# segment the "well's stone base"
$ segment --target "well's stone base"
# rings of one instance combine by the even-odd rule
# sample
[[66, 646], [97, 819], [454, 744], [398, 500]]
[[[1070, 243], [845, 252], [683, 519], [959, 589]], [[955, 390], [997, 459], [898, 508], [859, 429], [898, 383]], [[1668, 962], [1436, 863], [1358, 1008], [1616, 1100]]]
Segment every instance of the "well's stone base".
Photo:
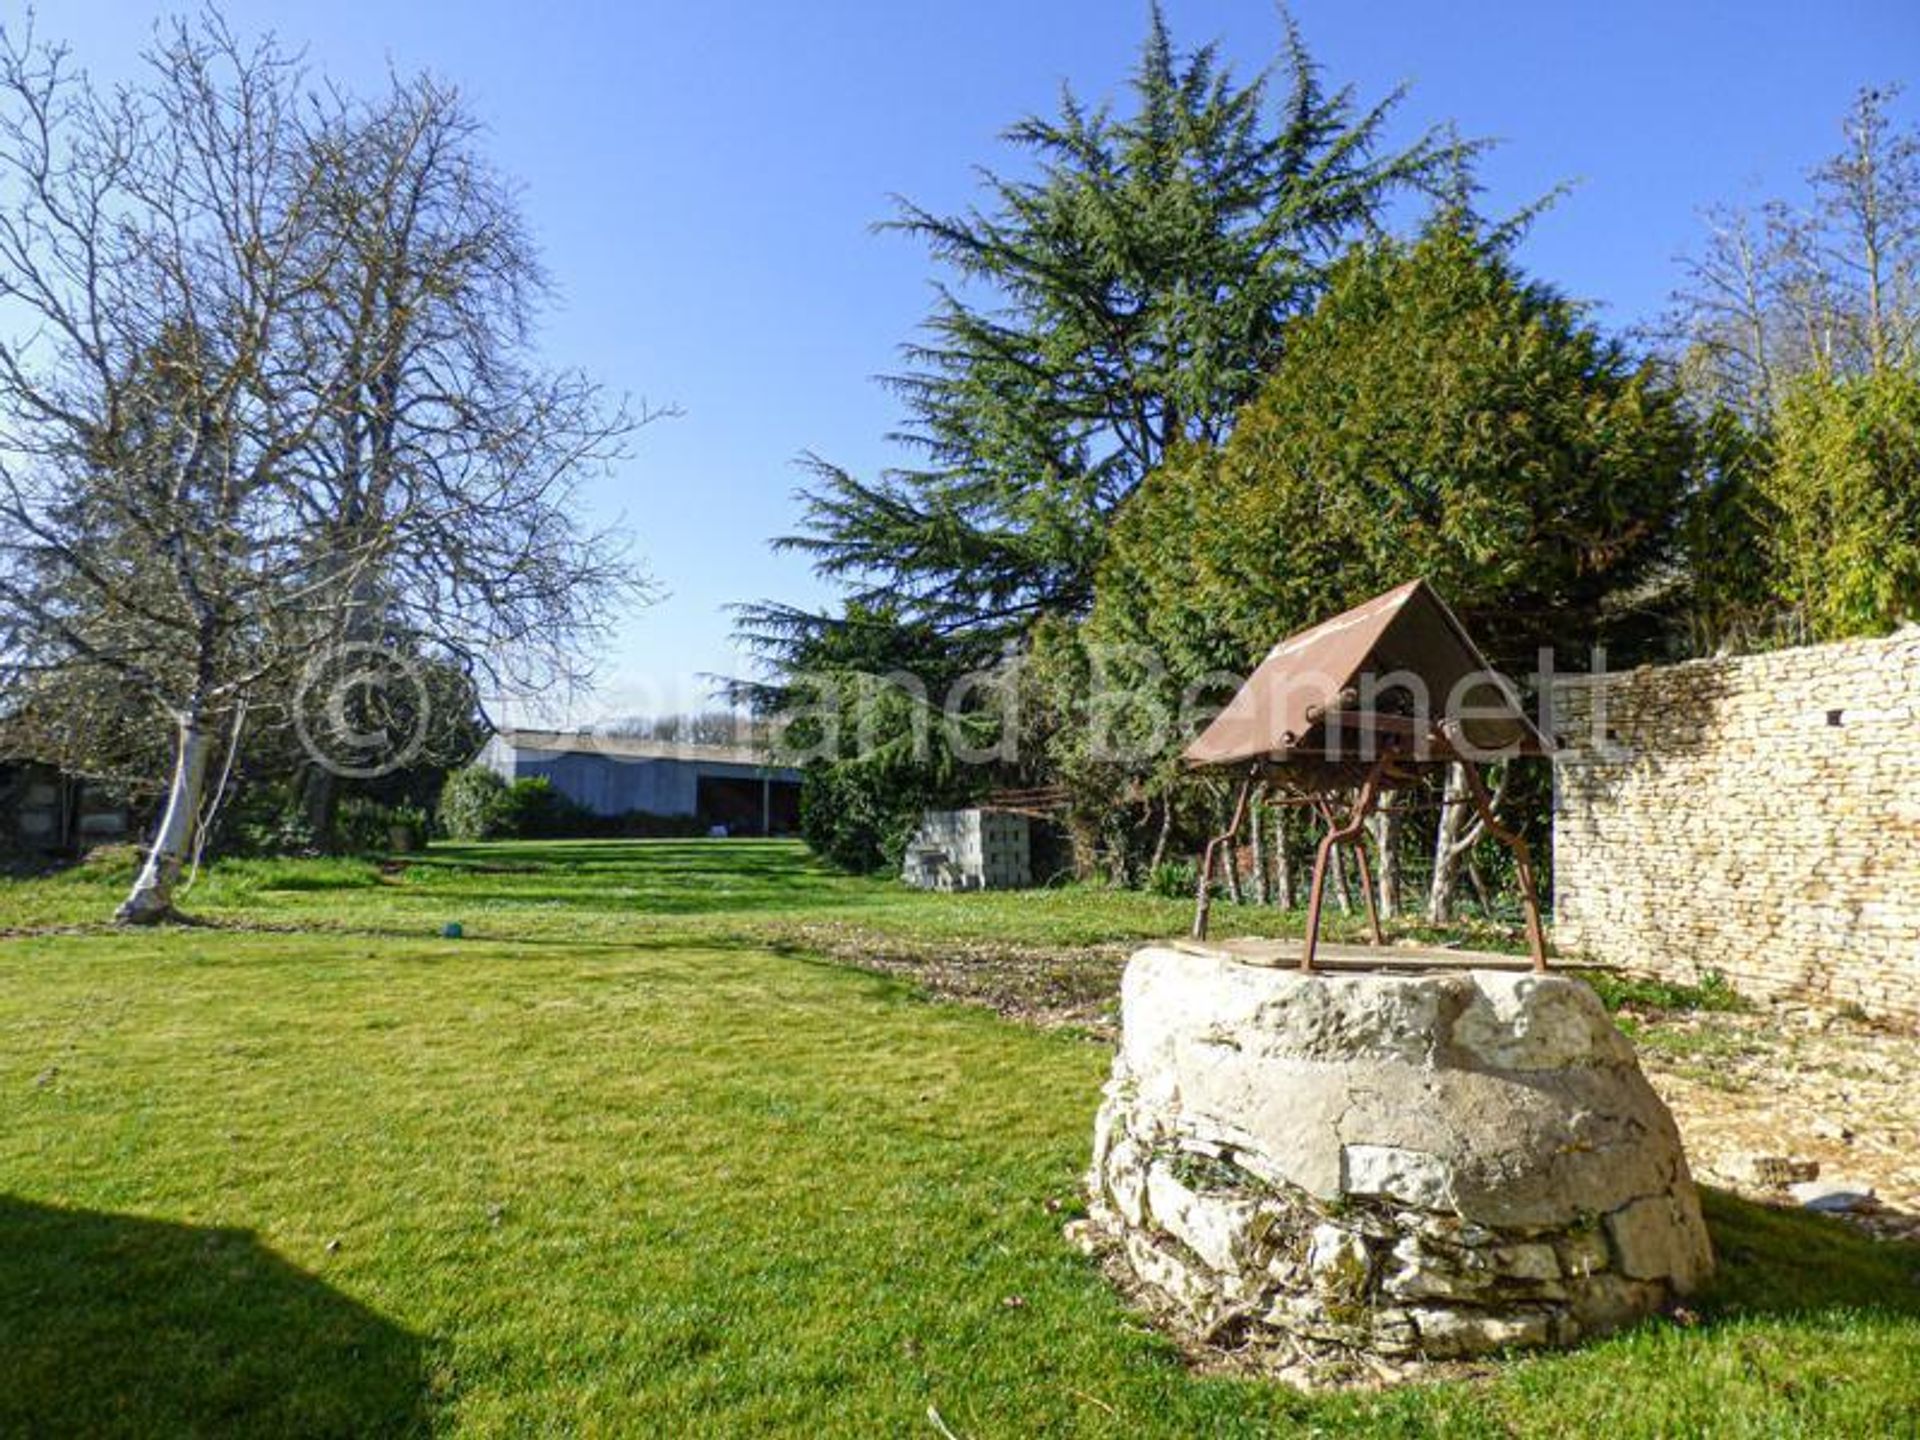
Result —
[[1712, 1270], [1709, 1244], [1675, 1126], [1593, 993], [1573, 978], [1485, 971], [1414, 975], [1315, 975], [1249, 966], [1224, 955], [1168, 946], [1136, 953], [1123, 979], [1123, 1037], [1095, 1128], [1090, 1226], [1198, 1334], [1284, 1337], [1299, 1345], [1438, 1359], [1518, 1346], [1564, 1344], [1626, 1324], [1697, 1287]]

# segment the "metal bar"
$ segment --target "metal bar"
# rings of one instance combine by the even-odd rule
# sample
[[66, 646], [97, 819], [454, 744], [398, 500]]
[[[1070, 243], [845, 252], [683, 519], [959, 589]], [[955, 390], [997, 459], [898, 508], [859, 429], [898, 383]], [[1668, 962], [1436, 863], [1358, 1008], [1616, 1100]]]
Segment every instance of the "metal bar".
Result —
[[1221, 845], [1232, 840], [1237, 835], [1243, 824], [1252, 788], [1257, 777], [1257, 770], [1249, 773], [1240, 788], [1228, 828], [1210, 839], [1204, 851], [1199, 868], [1195, 915], [1191, 938], [1202, 941], [1207, 938], [1211, 899], [1210, 884], [1215, 854]]
[[1351, 843], [1356, 857], [1364, 905], [1374, 944], [1383, 946], [1385, 941], [1375, 897], [1372, 873], [1368, 859], [1363, 817], [1362, 829]]
[[[1375, 802], [1379, 781], [1386, 765], [1386, 756], [1374, 762], [1361, 786], [1354, 808], [1346, 822], [1338, 826], [1332, 825], [1330, 806], [1323, 809], [1330, 822], [1317, 847], [1302, 949], [1301, 971], [1312, 972], [1318, 943], [1325, 882], [1329, 860], [1336, 845], [1350, 842], [1364, 825], [1366, 816]], [[1371, 913], [1370, 886], [1367, 886], [1369, 908]]]
[[1467, 761], [1463, 767], [1474, 803], [1488, 833], [1507, 846], [1513, 854], [1521, 887], [1530, 949], [1534, 970], [1542, 972], [1547, 971], [1544, 932], [1532, 867], [1530, 846], [1523, 835], [1503, 825], [1496, 816], [1477, 765]]

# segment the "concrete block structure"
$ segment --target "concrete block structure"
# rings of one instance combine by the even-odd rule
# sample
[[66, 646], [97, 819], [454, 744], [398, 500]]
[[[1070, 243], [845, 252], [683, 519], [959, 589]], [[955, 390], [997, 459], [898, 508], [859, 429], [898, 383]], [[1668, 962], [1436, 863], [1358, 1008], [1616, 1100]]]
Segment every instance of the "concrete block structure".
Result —
[[1020, 888], [1032, 884], [1031, 822], [1022, 814], [977, 808], [963, 810], [926, 812], [905, 853], [902, 878], [918, 888], [958, 890]]

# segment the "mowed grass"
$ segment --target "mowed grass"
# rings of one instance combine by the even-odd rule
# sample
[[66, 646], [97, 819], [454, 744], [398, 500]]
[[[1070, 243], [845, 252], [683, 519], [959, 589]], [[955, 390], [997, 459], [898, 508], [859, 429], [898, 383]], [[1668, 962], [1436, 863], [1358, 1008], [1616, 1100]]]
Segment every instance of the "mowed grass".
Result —
[[[1184, 903], [1069, 889], [1015, 896], [928, 896], [824, 872], [789, 845], [724, 842], [559, 842], [441, 849], [388, 872], [365, 861], [216, 866], [189, 897], [209, 928], [16, 935], [0, 943], [0, 1432], [27, 1434], [251, 1434], [958, 1435], [1894, 1435], [1914, 1433], [1920, 1404], [1920, 1249], [1871, 1244], [1832, 1222], [1708, 1197], [1723, 1277], [1688, 1324], [1659, 1321], [1581, 1351], [1496, 1366], [1483, 1378], [1368, 1395], [1309, 1396], [1258, 1381], [1200, 1376], [1122, 1305], [1092, 1265], [1062, 1242], [1108, 1057], [1103, 1047], [926, 1000], [904, 984], [771, 948], [780, 923], [827, 918], [887, 933], [1075, 945], [1179, 930]], [[85, 922], [112, 905], [116, 872], [0, 885], [0, 930]], [[1285, 926], [1287, 918], [1224, 912], [1227, 923]]]
[[[379, 865], [363, 859], [228, 861], [197, 878], [181, 907], [212, 921], [340, 928], [392, 927], [429, 933], [457, 919], [470, 937], [630, 939], [650, 933], [716, 936], [764, 933], [764, 921], [849, 920], [883, 934], [997, 940], [1046, 945], [1078, 945], [1183, 933], [1192, 919], [1192, 901], [1089, 886], [951, 895], [917, 891], [886, 878], [846, 876], [814, 860], [799, 842], [582, 840], [475, 844], [435, 843], [428, 852]], [[0, 927], [103, 924], [132, 875], [131, 860], [117, 857], [104, 865], [82, 866], [30, 884], [0, 880]], [[1287, 911], [1220, 905], [1214, 911], [1218, 933], [1294, 933], [1299, 918]], [[1329, 934], [1349, 930], [1359, 922], [1328, 915]]]

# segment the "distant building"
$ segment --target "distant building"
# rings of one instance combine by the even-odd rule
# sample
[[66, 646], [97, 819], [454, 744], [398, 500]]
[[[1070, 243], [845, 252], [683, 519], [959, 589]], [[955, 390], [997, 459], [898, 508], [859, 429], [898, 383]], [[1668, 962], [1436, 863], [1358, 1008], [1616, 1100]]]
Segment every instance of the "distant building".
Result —
[[694, 744], [581, 732], [510, 729], [496, 733], [476, 761], [508, 781], [544, 776], [560, 794], [598, 816], [616, 816], [639, 812], [663, 817], [691, 818], [737, 835], [778, 835], [797, 830], [800, 770], [774, 763], [768, 754], [750, 747]]
[[902, 876], [907, 883], [925, 889], [958, 890], [1020, 888], [1033, 883], [1031, 824], [1027, 815], [996, 810], [976, 809], [925, 812], [905, 851]]

